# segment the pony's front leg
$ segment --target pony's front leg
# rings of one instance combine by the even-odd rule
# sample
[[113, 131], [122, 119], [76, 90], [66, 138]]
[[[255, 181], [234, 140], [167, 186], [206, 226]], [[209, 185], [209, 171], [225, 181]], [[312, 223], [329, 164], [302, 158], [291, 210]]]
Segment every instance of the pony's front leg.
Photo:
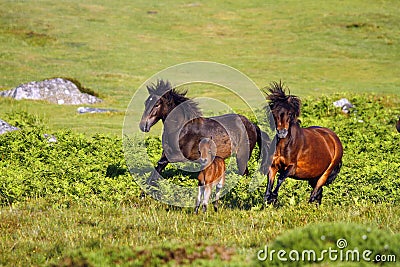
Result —
[[271, 200], [272, 202], [276, 202], [278, 196], [278, 192], [280, 188], [280, 187], [284, 181], [292, 171], [294, 167], [295, 166], [291, 165], [290, 166], [286, 168], [287, 169], [283, 171], [279, 174], [277, 184], [274, 190], [271, 195]]
[[155, 169], [159, 174], [162, 172], [169, 162], [167, 157], [166, 156], [164, 151], [163, 150], [162, 155], [160, 159], [157, 163], [157, 165]]
[[154, 185], [154, 182], [158, 180], [161, 175], [162, 170], [165, 169], [165, 168], [169, 162], [163, 150], [160, 160], [158, 161], [154, 171], [151, 174], [147, 181], [147, 184], [152, 185]]
[[272, 168], [270, 167], [268, 174], [268, 178], [267, 187], [264, 199], [264, 202], [266, 202], [269, 204], [270, 204], [275, 201], [272, 198], [272, 189], [274, 182], [277, 171], [277, 169], [276, 168]]

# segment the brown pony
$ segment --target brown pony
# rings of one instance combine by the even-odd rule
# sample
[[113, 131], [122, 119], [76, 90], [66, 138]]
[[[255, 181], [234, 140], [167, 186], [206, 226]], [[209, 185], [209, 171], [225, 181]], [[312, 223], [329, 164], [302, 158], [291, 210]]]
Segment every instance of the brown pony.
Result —
[[[321, 203], [323, 186], [331, 184], [338, 174], [342, 164], [343, 147], [338, 137], [334, 132], [327, 128], [315, 126], [305, 128], [301, 128], [299, 119], [301, 102], [299, 98], [293, 95], [286, 95], [282, 82], [273, 82], [268, 89], [267, 95], [267, 99], [274, 118], [277, 132], [277, 141], [276, 148], [268, 174], [269, 178], [265, 198], [268, 203], [275, 203], [277, 199], [279, 187], [287, 177], [298, 179], [306, 179], [313, 189], [308, 202], [314, 202]], [[275, 189], [272, 192], [275, 176], [279, 171], [278, 181]]]
[[216, 156], [216, 151], [217, 147], [211, 138], [202, 138], [199, 144], [200, 162], [203, 169], [199, 172], [198, 179], [198, 185], [199, 189], [198, 196], [196, 202], [195, 212], [197, 215], [200, 203], [203, 196], [203, 211], [206, 212], [207, 207], [208, 203], [211, 193], [213, 184], [216, 184], [216, 199], [214, 203], [214, 210], [217, 211], [218, 202], [220, 195], [220, 191], [224, 185], [225, 179], [225, 171], [226, 169], [224, 160], [220, 157]]
[[139, 127], [144, 132], [149, 132], [151, 127], [160, 120], [164, 123], [162, 142], [163, 151], [160, 159], [148, 182], [152, 182], [158, 179], [158, 176], [169, 162], [199, 161], [199, 156], [198, 146], [200, 141], [203, 137], [214, 136], [213, 140], [217, 148], [216, 152], [218, 156], [225, 159], [236, 153], [236, 158], [239, 174], [243, 175], [248, 173], [247, 164], [256, 143], [262, 148], [262, 133], [258, 126], [249, 121], [246, 117], [236, 114], [227, 114], [208, 118], [204, 117], [194, 101], [186, 97], [186, 92], [180, 92], [173, 88], [168, 81], [159, 80], [157, 83], [147, 86], [149, 96], [145, 102], [145, 109]]

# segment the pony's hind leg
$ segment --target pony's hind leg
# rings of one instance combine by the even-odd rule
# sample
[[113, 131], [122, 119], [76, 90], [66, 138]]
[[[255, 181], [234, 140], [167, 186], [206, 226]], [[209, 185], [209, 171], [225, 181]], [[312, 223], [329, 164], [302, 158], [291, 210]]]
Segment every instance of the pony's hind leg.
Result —
[[204, 192], [203, 207], [203, 212], [206, 212], [207, 208], [207, 207], [211, 193], [212, 189], [212, 184], [208, 184], [206, 185], [205, 186]]
[[321, 187], [315, 192], [317, 193], [313, 193], [316, 191], [314, 190], [313, 190], [310, 196], [309, 203], [317, 202], [318, 205], [320, 205], [322, 200], [322, 196], [323, 188]]
[[236, 155], [236, 161], [238, 169], [240, 175], [244, 176], [248, 176], [249, 172], [248, 167], [248, 162], [250, 158], [251, 154], [249, 148], [247, 144], [242, 144], [238, 149]]
[[198, 195], [196, 200], [195, 209], [195, 213], [198, 214], [198, 210], [201, 202], [202, 197], [204, 197], [204, 192], [205, 188], [203, 179], [204, 175], [202, 172], [199, 174], [198, 191]]
[[195, 213], [198, 214], [198, 210], [201, 202], [201, 199], [204, 194], [204, 186], [200, 186], [199, 184], [198, 191], [198, 195], [196, 201], [195, 209]]
[[224, 174], [223, 176], [220, 180], [216, 186], [216, 199], [214, 203], [214, 211], [217, 212], [218, 210], [218, 202], [220, 197], [222, 186], [223, 188], [224, 180]]
[[323, 194], [322, 196], [323, 189], [321, 185], [318, 189], [317, 187], [318, 185], [318, 181], [317, 179], [308, 180], [310, 185], [313, 189], [310, 195], [309, 203], [315, 202], [316, 201], [320, 206], [322, 199]]

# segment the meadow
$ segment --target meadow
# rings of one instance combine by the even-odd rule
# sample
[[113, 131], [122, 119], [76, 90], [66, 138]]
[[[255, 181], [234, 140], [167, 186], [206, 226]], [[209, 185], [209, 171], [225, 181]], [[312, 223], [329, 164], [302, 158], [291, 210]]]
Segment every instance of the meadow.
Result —
[[[293, 261], [292, 265], [353, 266], [378, 264], [398, 265], [400, 261], [400, 153], [400, 135], [394, 127], [400, 113], [400, 18], [397, 13], [400, 7], [398, 1], [346, 1], [339, 4], [335, 1], [273, 1], [197, 2], [115, 1], [3, 1], [0, 5], [0, 89], [10, 89], [22, 83], [54, 77], [72, 77], [99, 94], [105, 101], [95, 106], [118, 109], [119, 113], [77, 115], [76, 107], [53, 105], [43, 102], [0, 99], [0, 118], [22, 129], [0, 136], [0, 266], [135, 266], [184, 265], [207, 266], [282, 265], [282, 261], [261, 261], [256, 257], [267, 244], [270, 249], [301, 250], [337, 248], [337, 240], [346, 239], [349, 249], [373, 250], [372, 258], [377, 255], [397, 255], [396, 261], [381, 262], [355, 261]], [[197, 60], [219, 62], [234, 67], [248, 76], [261, 88], [276, 80], [283, 80], [303, 101], [301, 120], [303, 126], [316, 125], [328, 127], [337, 133], [344, 146], [343, 167], [335, 182], [325, 189], [323, 203], [319, 208], [307, 203], [310, 189], [305, 182], [287, 180], [281, 189], [279, 203], [275, 206], [263, 206], [264, 183], [252, 193], [247, 190], [251, 178], [241, 177], [229, 169], [227, 179], [238, 180], [237, 186], [223, 197], [220, 210], [194, 215], [193, 208], [180, 208], [161, 203], [149, 197], [141, 198], [141, 190], [135, 181], [140, 176], [144, 176], [160, 156], [160, 137], [151, 132], [142, 140], [134, 140], [129, 151], [124, 150], [122, 131], [126, 108], [137, 88], [154, 74], [172, 65]], [[219, 100], [230, 106], [235, 105], [225, 92], [188, 85], [190, 97], [205, 96]], [[175, 184], [196, 186], [195, 177], [170, 166], [165, 172]], [[356, 106], [349, 115], [344, 114], [331, 104], [344, 96]], [[126, 164], [126, 157], [142, 168], [142, 174], [131, 174]], [[250, 165], [251, 174], [262, 178], [257, 169], [257, 159], [254, 155]], [[58, 143], [49, 143], [43, 134], [53, 134]], [[135, 144], [146, 145], [146, 151], [136, 150]], [[151, 159], [151, 164], [143, 161], [143, 152]], [[261, 117], [263, 110], [256, 110]]]

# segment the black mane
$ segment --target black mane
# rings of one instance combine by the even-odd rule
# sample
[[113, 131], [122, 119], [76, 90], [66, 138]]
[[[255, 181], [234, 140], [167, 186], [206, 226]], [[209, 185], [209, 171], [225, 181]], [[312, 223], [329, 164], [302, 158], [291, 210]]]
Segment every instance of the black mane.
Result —
[[196, 117], [201, 117], [202, 113], [198, 106], [198, 104], [186, 96], [188, 90], [180, 91], [173, 87], [169, 81], [165, 81], [161, 79], [156, 82], [146, 87], [150, 95], [155, 95], [164, 98], [170, 106], [174, 108], [179, 105], [185, 102], [185, 113], [191, 117], [195, 118]]
[[[271, 110], [273, 110], [281, 106], [291, 110], [294, 114], [296, 118], [300, 116], [300, 114], [301, 100], [296, 96], [290, 94], [290, 91], [288, 87], [284, 88], [284, 84], [280, 80], [278, 84], [278, 82], [272, 82], [269, 87], [265, 89], [265, 91], [267, 95], [266, 99], [269, 101], [269, 106]], [[289, 92], [287, 96], [286, 92], [286, 88]]]

